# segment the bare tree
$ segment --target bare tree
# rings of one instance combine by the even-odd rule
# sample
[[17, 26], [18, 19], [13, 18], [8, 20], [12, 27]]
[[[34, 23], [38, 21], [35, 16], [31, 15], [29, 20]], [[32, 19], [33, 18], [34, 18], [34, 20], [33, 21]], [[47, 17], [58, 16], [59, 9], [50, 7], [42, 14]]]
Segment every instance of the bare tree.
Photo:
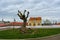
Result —
[[[26, 25], [28, 16], [29, 16], [29, 11], [24, 10], [23, 14], [22, 12], [18, 10], [18, 14], [16, 14], [20, 17], [19, 18], [23, 20], [23, 24], [21, 28], [20, 27], [20, 31], [23, 33], [26, 33], [27, 31]], [[24, 14], [27, 13], [27, 16]]]

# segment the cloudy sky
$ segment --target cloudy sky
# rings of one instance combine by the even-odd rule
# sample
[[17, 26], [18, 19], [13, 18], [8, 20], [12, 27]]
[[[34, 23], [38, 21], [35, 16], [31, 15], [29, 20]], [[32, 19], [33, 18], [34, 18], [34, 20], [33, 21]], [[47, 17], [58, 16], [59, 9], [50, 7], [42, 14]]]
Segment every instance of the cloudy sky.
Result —
[[25, 9], [30, 12], [29, 18], [30, 17], [38, 17], [38, 16], [42, 17], [43, 20], [47, 19], [60, 21], [60, 0], [0, 0], [0, 20], [4, 19], [6, 21], [13, 21], [14, 17], [17, 21], [21, 21], [17, 15], [18, 11], [19, 10], [23, 12]]

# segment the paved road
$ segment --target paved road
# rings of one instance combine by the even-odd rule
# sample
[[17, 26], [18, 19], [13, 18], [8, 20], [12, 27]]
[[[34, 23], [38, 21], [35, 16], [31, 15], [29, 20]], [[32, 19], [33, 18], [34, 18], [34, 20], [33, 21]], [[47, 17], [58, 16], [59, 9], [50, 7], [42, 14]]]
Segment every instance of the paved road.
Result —
[[56, 34], [58, 35], [55, 35], [47, 37], [37, 38], [25, 39], [26, 40], [60, 40], [60, 34]]
[[[60, 28], [60, 25], [53, 25], [47, 26], [49, 25], [45, 26], [25, 26], [28, 28]], [[7, 26], [3, 27], [0, 27], [0, 29], [7, 28], [20, 28], [22, 26]]]
[[[60, 28], [60, 25], [51, 25], [49, 26], [25, 26], [28, 28]], [[5, 27], [0, 27], [0, 30], [6, 30], [12, 28], [20, 28], [22, 26], [7, 26]]]

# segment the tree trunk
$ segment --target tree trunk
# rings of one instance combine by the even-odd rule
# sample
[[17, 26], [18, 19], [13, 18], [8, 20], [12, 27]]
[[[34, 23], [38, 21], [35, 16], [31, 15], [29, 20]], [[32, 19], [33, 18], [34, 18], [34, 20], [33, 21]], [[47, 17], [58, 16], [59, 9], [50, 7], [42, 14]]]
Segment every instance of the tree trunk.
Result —
[[20, 30], [22, 34], [23, 33], [27, 33], [26, 22], [28, 21], [24, 20], [23, 19], [23, 24]]
[[23, 27], [26, 27], [27, 20], [23, 20]]

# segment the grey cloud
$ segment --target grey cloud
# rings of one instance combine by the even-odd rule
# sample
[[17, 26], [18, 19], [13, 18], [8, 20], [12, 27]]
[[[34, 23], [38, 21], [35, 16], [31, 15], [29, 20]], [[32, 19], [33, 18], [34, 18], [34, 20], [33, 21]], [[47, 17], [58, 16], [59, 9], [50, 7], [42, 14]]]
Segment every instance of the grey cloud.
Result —
[[[30, 16], [41, 16], [42, 17], [49, 16], [47, 17], [54, 16], [57, 18], [57, 16], [60, 17], [59, 15], [60, 11], [60, 6], [59, 8], [60, 2], [59, 4], [60, 1], [58, 0], [0, 0], [0, 7], [1, 5], [0, 9], [0, 13], [3, 12], [3, 14], [7, 14], [8, 15], [9, 14], [13, 14], [9, 16], [13, 16], [17, 14], [17, 10], [19, 9], [20, 10], [25, 10], [26, 9], [30, 11]], [[4, 13], [4, 12], [5, 12], [6, 13]], [[2, 14], [1, 13], [1, 15], [2, 15]], [[17, 17], [17, 16], [16, 15], [16, 17]]]

